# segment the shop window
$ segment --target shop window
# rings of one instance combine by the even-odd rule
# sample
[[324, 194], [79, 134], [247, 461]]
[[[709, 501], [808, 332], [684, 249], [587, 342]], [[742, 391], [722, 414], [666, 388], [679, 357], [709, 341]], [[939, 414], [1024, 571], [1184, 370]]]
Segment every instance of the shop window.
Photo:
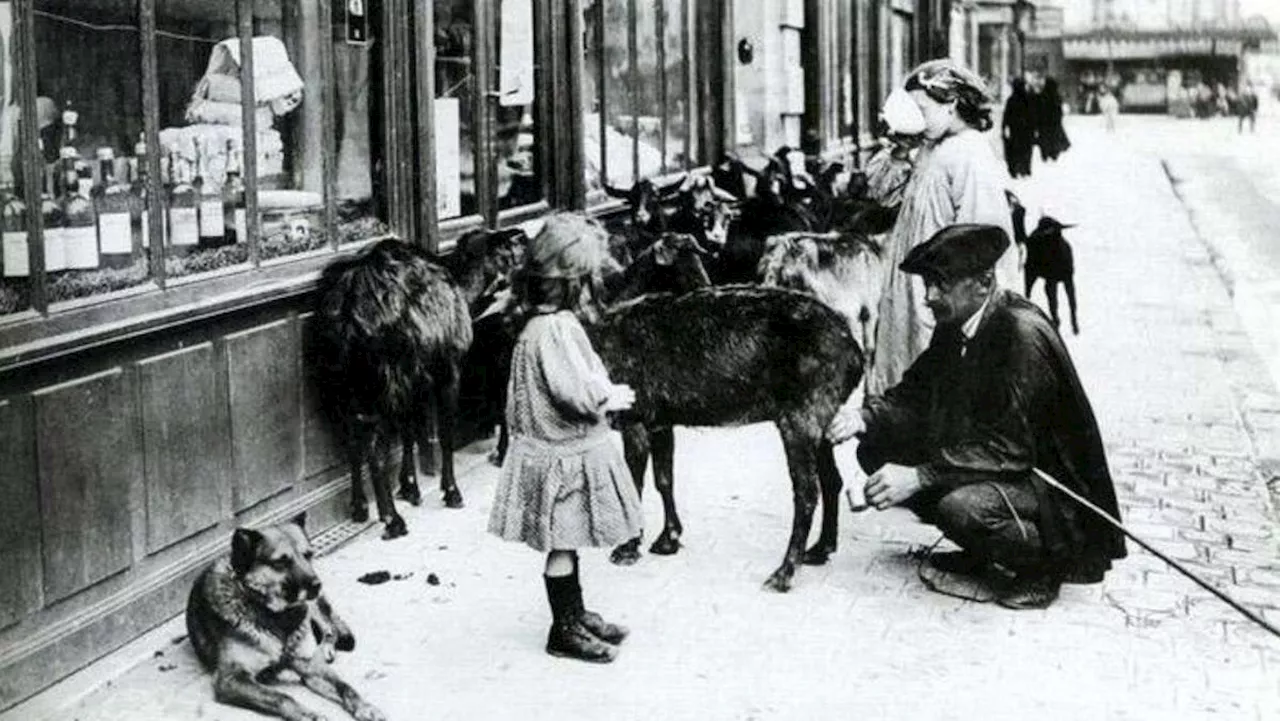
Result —
[[[39, 198], [38, 192], [24, 193], [22, 178], [19, 133], [19, 117], [21, 109], [18, 99], [16, 36], [14, 30], [13, 2], [0, 3], [0, 211], [2, 239], [0, 246], [0, 318], [30, 308], [30, 259], [27, 198]], [[50, 124], [57, 113], [51, 101], [43, 104], [44, 116]], [[43, 177], [36, 185], [43, 189]]]
[[[388, 234], [385, 179], [380, 171], [385, 157], [385, 148], [376, 129], [381, 127], [382, 113], [380, 102], [384, 96], [382, 83], [385, 76], [383, 44], [377, 33], [382, 26], [381, 3], [358, 0], [354, 2], [333, 3], [335, 9], [347, 5], [347, 12], [335, 11], [332, 18], [333, 90], [333, 118], [334, 136], [331, 141], [336, 149], [334, 194], [337, 214], [337, 231], [340, 244], [356, 242]], [[313, 176], [303, 175], [303, 183], [316, 181]], [[308, 132], [314, 122], [308, 114]]]
[[[145, 197], [138, 159], [145, 156], [145, 146], [138, 143], [143, 129], [140, 38], [137, 3], [130, 0], [100, 0], [83, 4], [38, 0], [34, 4], [34, 44], [36, 68], [36, 132], [33, 138], [21, 131], [16, 55], [17, 38], [11, 2], [0, 4], [0, 19], [5, 48], [3, 148], [0, 152], [0, 185], [5, 196], [4, 281], [0, 288], [0, 314], [31, 306], [33, 238], [25, 215], [38, 213], [44, 230], [38, 255], [46, 283], [46, 301], [55, 303], [147, 285], [150, 275], [146, 251]], [[38, 177], [23, 177], [22, 142], [38, 144]]]
[[497, 182], [497, 206], [500, 211], [535, 203], [545, 198], [545, 175], [543, 171], [540, 139], [544, 134], [536, 103], [537, 93], [543, 84], [542, 67], [536, 62], [539, 50], [539, 37], [534, 27], [534, 0], [500, 0], [497, 4], [498, 15], [497, 54], [494, 83], [496, 91], [494, 134], [495, 138], [493, 174]]
[[705, 161], [696, 142], [694, 82], [690, 68], [696, 67], [690, 5], [696, 0], [589, 0], [584, 3], [584, 146], [586, 190], [600, 190], [602, 182], [626, 188], [638, 179], [691, 168]]
[[[34, 88], [20, 81], [17, 46], [23, 36], [10, 2], [0, 2], [0, 199], [4, 212], [4, 243], [0, 258], [0, 317], [32, 307], [43, 312], [61, 302], [154, 285], [156, 268], [169, 280], [234, 269], [387, 234], [380, 123], [381, 86], [380, 2], [317, 0], [253, 0], [252, 78], [245, 73], [236, 2], [197, 3], [183, 0], [33, 0], [32, 52]], [[21, 128], [21, 94], [34, 100], [35, 131], [29, 139]], [[25, 155], [38, 156], [37, 177], [24, 179]], [[154, 35], [144, 38], [140, 7], [154, 19]], [[149, 60], [156, 68], [154, 91], [143, 87]], [[154, 97], [155, 118], [144, 118], [144, 97]], [[38, 234], [22, 220], [34, 215], [41, 219]], [[245, 118], [244, 101], [253, 97], [252, 124]], [[150, 208], [157, 205], [159, 222], [152, 227]]]
[[438, 215], [441, 220], [479, 213], [476, 170], [477, 93], [475, 39], [475, 14], [473, 0], [436, 0], [434, 8], [436, 67], [434, 112], [435, 116]]
[[861, 134], [869, 134], [875, 131], [874, 119], [883, 100], [874, 79], [873, 70], [875, 59], [876, 37], [873, 31], [875, 24], [874, 4], [865, 0], [859, 0], [856, 6], [855, 38], [856, 54], [857, 125]]

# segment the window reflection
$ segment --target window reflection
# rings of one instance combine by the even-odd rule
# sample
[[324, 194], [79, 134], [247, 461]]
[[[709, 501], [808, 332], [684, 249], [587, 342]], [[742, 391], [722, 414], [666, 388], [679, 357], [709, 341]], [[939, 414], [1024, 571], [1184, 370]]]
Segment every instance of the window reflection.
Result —
[[[702, 161], [701, 152], [693, 143], [694, 90], [688, 74], [695, 52], [691, 44], [693, 28], [688, 21], [692, 0], [593, 0], [584, 3], [584, 97], [585, 174], [588, 191], [602, 188], [602, 176], [611, 185], [629, 186], [638, 179], [692, 167]], [[634, 55], [629, 39], [634, 22]]]
[[18, 104], [17, 92], [18, 88], [14, 78], [17, 57], [14, 48], [13, 3], [0, 3], [0, 316], [18, 312], [30, 307], [30, 268], [27, 223], [28, 211], [22, 192], [18, 130], [21, 109]]
[[472, 0], [436, 0], [434, 7], [436, 65], [435, 118], [438, 216], [443, 219], [478, 213], [476, 189], [474, 136], [476, 115], [473, 98], [475, 90], [474, 63], [474, 17]]
[[373, 131], [379, 127], [383, 94], [383, 44], [377, 34], [382, 25], [381, 2], [346, 3], [346, 12], [333, 12], [334, 96], [337, 104], [334, 112], [337, 149], [335, 190], [338, 215], [338, 235], [341, 243], [356, 242], [388, 233], [385, 185], [381, 171], [384, 150], [379, 133]]
[[495, 124], [494, 173], [497, 180], [498, 206], [500, 210], [534, 203], [544, 198], [544, 185], [538, 141], [542, 134], [538, 120], [535, 100], [542, 83], [542, 69], [536, 64], [537, 36], [534, 23], [534, 0], [499, 0], [498, 8], [497, 98]]

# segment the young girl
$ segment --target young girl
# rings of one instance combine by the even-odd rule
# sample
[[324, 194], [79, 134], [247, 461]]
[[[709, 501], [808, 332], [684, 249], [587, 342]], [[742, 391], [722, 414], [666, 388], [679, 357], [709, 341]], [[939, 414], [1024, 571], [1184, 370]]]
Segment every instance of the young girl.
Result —
[[578, 574], [577, 547], [612, 547], [641, 533], [641, 510], [638, 495], [619, 447], [614, 443], [605, 413], [630, 408], [635, 394], [628, 386], [612, 384], [579, 319], [591, 318], [596, 309], [601, 267], [608, 262], [606, 234], [598, 224], [578, 214], [551, 215], [531, 244], [513, 285], [515, 321], [523, 325], [512, 355], [506, 416], [510, 440], [490, 516], [489, 531], [547, 553], [544, 580], [553, 619], [545, 650], [550, 654], [600, 663], [612, 662], [628, 630], [584, 608]]

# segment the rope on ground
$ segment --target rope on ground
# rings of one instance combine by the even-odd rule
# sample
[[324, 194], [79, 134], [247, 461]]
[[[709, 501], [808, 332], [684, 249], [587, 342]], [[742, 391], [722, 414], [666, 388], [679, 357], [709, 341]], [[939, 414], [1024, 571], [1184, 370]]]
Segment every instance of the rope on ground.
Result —
[[1107, 522], [1143, 548], [1160, 559], [1191, 580], [1220, 599], [1252, 622], [1276, 636], [1280, 638], [1280, 630], [1253, 612], [1243, 606], [1224, 592], [1218, 589], [1161, 552], [1131, 532], [1112, 516], [1046, 473], [1037, 468], [1031, 469], [1045, 482], [1087, 508]]

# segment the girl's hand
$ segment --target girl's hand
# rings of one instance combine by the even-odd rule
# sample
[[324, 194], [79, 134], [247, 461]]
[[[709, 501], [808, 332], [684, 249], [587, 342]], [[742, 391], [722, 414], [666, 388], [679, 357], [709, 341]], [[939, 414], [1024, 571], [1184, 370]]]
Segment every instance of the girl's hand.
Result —
[[630, 409], [633, 405], [635, 400], [635, 392], [630, 386], [623, 384], [614, 384], [611, 388], [609, 395], [604, 405], [604, 411], [621, 411]]

